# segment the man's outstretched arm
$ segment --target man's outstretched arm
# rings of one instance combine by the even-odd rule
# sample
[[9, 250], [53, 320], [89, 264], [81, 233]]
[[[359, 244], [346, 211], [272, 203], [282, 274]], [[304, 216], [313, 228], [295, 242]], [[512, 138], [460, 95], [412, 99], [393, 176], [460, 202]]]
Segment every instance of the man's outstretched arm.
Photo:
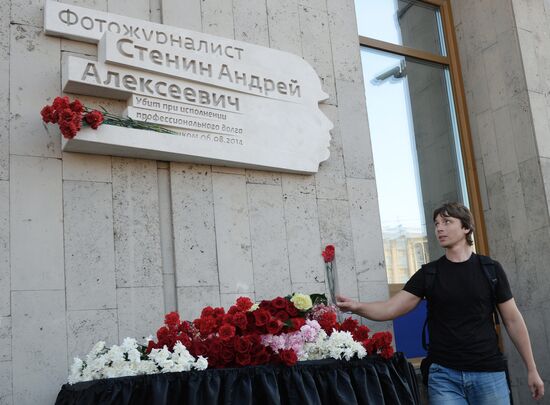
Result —
[[388, 300], [384, 301], [371, 302], [367, 303], [355, 301], [345, 297], [337, 296], [337, 301], [336, 305], [344, 312], [352, 312], [358, 315], [374, 321], [383, 321], [392, 320], [402, 315], [407, 313], [416, 307], [422, 298], [403, 290], [401, 290]]
[[523, 318], [513, 298], [512, 298], [497, 306], [504, 324], [509, 335], [521, 356], [527, 368], [528, 374], [528, 384], [532, 394], [533, 398], [537, 400], [542, 398], [544, 394], [544, 384], [538, 372], [533, 355], [531, 345], [527, 328]]

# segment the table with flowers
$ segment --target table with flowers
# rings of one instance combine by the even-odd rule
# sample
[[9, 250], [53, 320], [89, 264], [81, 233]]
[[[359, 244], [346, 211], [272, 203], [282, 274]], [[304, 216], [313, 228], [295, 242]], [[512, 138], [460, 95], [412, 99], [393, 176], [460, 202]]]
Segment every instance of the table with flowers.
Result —
[[240, 297], [230, 309], [205, 307], [200, 316], [192, 322], [181, 320], [177, 312], [166, 314], [164, 326], [158, 329], [155, 340], [151, 339], [144, 345], [138, 344], [135, 339], [126, 338], [122, 344], [108, 348], [104, 342], [98, 342], [83, 360], [75, 358], [67, 384], [63, 385], [56, 401], [57, 405], [82, 404], [263, 404], [407, 404], [419, 404], [419, 397], [414, 370], [401, 353], [393, 353], [391, 332], [378, 332], [371, 335], [369, 328], [350, 317], [339, 323], [336, 308], [328, 303], [324, 294], [293, 294], [254, 304], [248, 297]]

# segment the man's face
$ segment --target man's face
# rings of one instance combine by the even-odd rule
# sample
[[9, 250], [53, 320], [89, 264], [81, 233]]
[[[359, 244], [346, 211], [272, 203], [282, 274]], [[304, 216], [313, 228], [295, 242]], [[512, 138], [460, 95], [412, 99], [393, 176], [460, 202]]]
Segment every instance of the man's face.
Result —
[[434, 221], [436, 236], [442, 248], [450, 248], [466, 242], [466, 235], [468, 234], [469, 230], [462, 227], [462, 223], [459, 219], [452, 217], [445, 217], [439, 214]]

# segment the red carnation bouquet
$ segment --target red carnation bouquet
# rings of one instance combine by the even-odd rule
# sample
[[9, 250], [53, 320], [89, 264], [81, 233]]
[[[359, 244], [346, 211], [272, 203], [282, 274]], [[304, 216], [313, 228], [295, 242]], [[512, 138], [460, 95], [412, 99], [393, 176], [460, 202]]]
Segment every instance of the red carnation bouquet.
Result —
[[104, 109], [100, 111], [86, 107], [76, 98], [73, 102], [67, 96], [55, 98], [53, 104], [44, 106], [40, 112], [44, 123], [53, 123], [58, 125], [63, 136], [67, 139], [73, 139], [83, 126], [90, 126], [93, 130], [97, 129], [100, 125], [105, 124], [139, 129], [152, 130], [156, 132], [174, 134], [174, 132], [162, 126], [150, 123], [137, 121], [127, 117], [125, 118], [109, 113]]
[[99, 110], [91, 110], [87, 108], [77, 99], [71, 102], [67, 96], [63, 97], [56, 97], [52, 105], [47, 105], [42, 108], [41, 113], [42, 118], [45, 123], [57, 123], [63, 136], [67, 139], [71, 139], [75, 137], [78, 131], [82, 128], [82, 124], [87, 125], [96, 130], [104, 121], [104, 116]]

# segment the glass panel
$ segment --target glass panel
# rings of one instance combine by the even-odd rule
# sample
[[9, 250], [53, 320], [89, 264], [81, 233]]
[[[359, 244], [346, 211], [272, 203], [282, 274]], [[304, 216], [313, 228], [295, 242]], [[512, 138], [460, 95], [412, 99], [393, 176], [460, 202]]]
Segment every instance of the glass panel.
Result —
[[359, 35], [372, 38], [429, 52], [434, 54], [446, 56], [440, 14], [437, 7], [415, 1], [401, 0], [355, 0], [356, 13]]
[[423, 62], [416, 59], [362, 47], [361, 52], [371, 139], [373, 151], [387, 270], [389, 283], [405, 283], [421, 265], [442, 255], [443, 251], [437, 242], [431, 217], [433, 210], [445, 201], [458, 201], [468, 204], [457, 128], [448, 72], [445, 66]]

